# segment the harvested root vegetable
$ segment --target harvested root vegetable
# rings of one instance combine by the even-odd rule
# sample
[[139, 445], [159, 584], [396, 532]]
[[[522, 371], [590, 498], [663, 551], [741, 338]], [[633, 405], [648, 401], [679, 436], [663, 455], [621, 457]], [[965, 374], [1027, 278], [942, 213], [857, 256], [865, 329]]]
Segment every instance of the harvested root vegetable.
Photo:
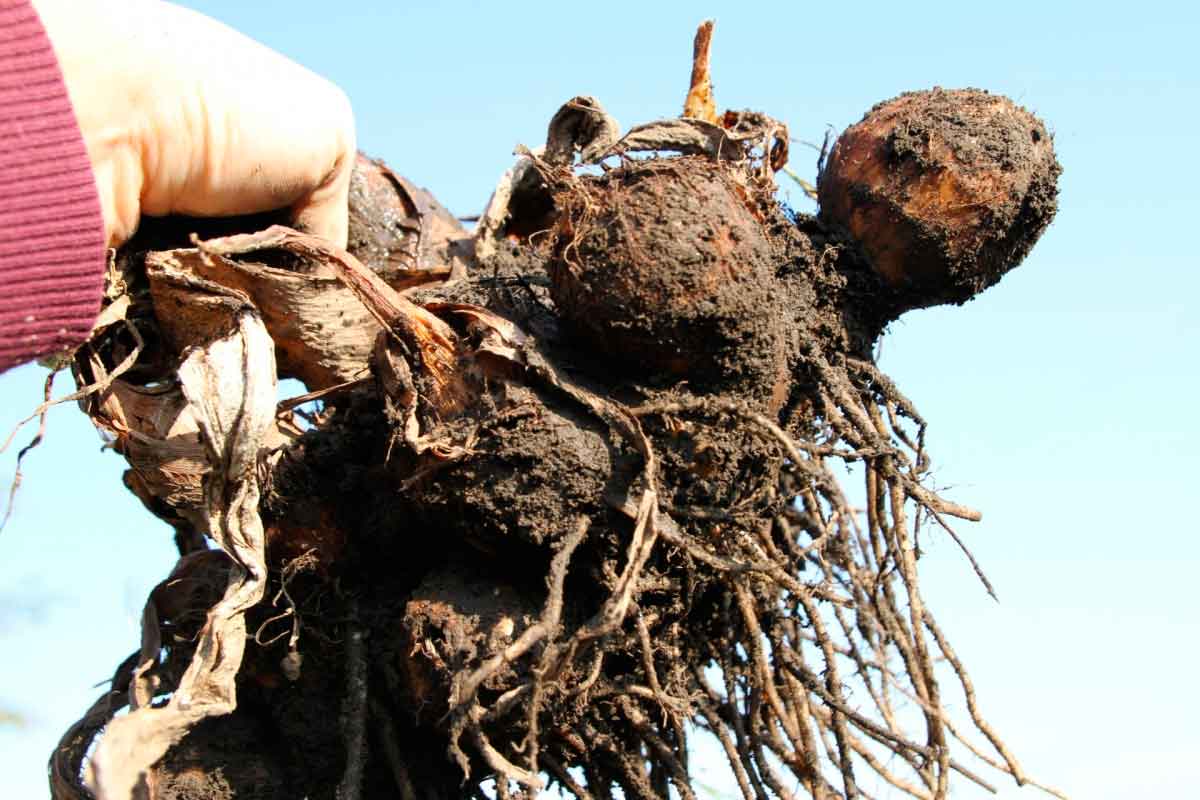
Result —
[[974, 89], [909, 92], [875, 107], [861, 121], [844, 132], [834, 147], [818, 183], [822, 218], [844, 229], [860, 243], [880, 277], [902, 296], [895, 315], [911, 308], [967, 301], [996, 282], [1023, 259], [1057, 212], [1057, 179], [1061, 169], [1054, 155], [1052, 137], [1040, 120], [1007, 98]]
[[778, 318], [782, 298], [773, 289], [774, 251], [748, 201], [753, 191], [739, 171], [703, 157], [631, 162], [602, 176], [573, 179], [555, 198], [561, 214], [555, 232], [554, 258], [549, 263], [553, 299], [567, 323], [595, 349], [624, 367], [710, 384], [746, 377], [755, 388], [769, 391], [782, 366], [782, 331], [772, 322]]
[[[131, 464], [128, 483], [152, 512], [176, 528], [182, 559], [144, 608], [142, 645], [54, 752], [54, 800], [150, 796], [157, 800], [260, 798], [533, 798], [556, 788], [580, 798], [696, 798], [693, 737], [714, 735], [743, 797], [874, 797], [885, 784], [909, 796], [942, 800], [965, 780], [992, 788], [970, 753], [1019, 784], [1033, 783], [981, 713], [966, 669], [922, 598], [918, 565], [930, 524], [962, 544], [949, 520], [980, 517], [926, 488], [925, 420], [872, 359], [881, 330], [903, 309], [969, 298], [1016, 263], [1052, 216], [1057, 167], [1042, 125], [1005, 100], [974, 91], [910, 94], [878, 108], [842, 138], [822, 182], [823, 217], [796, 215], [776, 203], [772, 175], [786, 157], [787, 129], [767, 115], [744, 110], [712, 120], [706, 25], [698, 39], [690, 115], [621, 129], [594, 97], [576, 96], [553, 117], [544, 151], [521, 149], [468, 242], [436, 202], [379, 163], [360, 161], [351, 197], [351, 253], [283, 227], [184, 245], [177, 238], [123, 253], [107, 321], [75, 360], [87, 411]], [[276, 377], [299, 376], [310, 391], [277, 404]], [[861, 476], [862, 492], [845, 492], [846, 474]]]

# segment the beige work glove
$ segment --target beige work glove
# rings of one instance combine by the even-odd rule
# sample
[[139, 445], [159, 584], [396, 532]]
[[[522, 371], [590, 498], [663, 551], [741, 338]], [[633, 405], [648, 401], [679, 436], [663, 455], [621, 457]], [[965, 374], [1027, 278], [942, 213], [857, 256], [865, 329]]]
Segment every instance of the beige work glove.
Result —
[[227, 216], [290, 208], [297, 226], [345, 247], [347, 234], [347, 193], [356, 150], [354, 123], [349, 100], [337, 87], [262, 45], [197, 12], [156, 0], [33, 0], [59, 60], [95, 174], [109, 245], [116, 248], [132, 236], [142, 215]]

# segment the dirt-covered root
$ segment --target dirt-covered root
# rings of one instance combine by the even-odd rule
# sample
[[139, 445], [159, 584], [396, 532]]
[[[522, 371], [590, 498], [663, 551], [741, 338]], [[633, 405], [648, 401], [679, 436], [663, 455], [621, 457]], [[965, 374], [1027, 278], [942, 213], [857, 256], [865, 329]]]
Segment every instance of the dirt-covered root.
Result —
[[[432, 421], [420, 441], [471, 442], [434, 471], [410, 461], [393, 472], [424, 531], [469, 546], [415, 589], [403, 613], [394, 695], [427, 698], [432, 712], [419, 730], [445, 737], [464, 775], [495, 775], [505, 794], [541, 791], [545, 774], [582, 798], [622, 793], [631, 797], [692, 796], [685, 724], [695, 720], [718, 736], [746, 797], [784, 788], [795, 779], [814, 797], [855, 796], [864, 771], [917, 797], [944, 796], [952, 773], [984, 781], [950, 752], [953, 738], [971, 739], [944, 712], [949, 685], [972, 689], [960, 663], [946, 681], [936, 664], [953, 653], [921, 599], [909, 520], [975, 515], [924, 490], [923, 422], [914, 408], [870, 362], [836, 348], [848, 339], [812, 326], [802, 328], [798, 359], [804, 366], [814, 416], [828, 427], [797, 442], [755, 404], [719, 393], [697, 395], [678, 386], [639, 404], [621, 403], [602, 382], [585, 389], [542, 365], [552, 342], [526, 342], [508, 355], [528, 368], [506, 374], [503, 390], [478, 394], [457, 418]], [[622, 444], [607, 470], [590, 477], [596, 503], [574, 489], [555, 493], [523, 487], [521, 465], [538, 465], [572, 481], [569, 443], [599, 426]], [[865, 462], [869, 478], [867, 522], [860, 527], [829, 462]], [[1020, 768], [972, 707], [971, 717], [994, 748], [993, 764], [1024, 781]], [[454, 487], [454, 507], [428, 503], [410, 477]], [[874, 706], [849, 708], [843, 700], [855, 686], [864, 689]], [[913, 698], [924, 714], [918, 721], [894, 712]], [[807, 261], [813, 292], [823, 285], [822, 265]], [[534, 504], [512, 501], [521, 490], [533, 492]], [[887, 764], [875, 752], [881, 747], [897, 757]], [[458, 296], [473, 294], [460, 286], [444, 290]], [[500, 301], [491, 312], [514, 307]]]
[[[424, 249], [433, 228], [412, 189], [380, 167], [355, 182], [356, 202], [374, 217], [351, 234], [371, 263], [285, 227], [147, 255], [120, 291], [128, 311], [80, 355], [79, 376], [105, 383], [87, 410], [117, 438], [148, 508], [178, 528], [184, 557], [146, 604], [142, 647], [84, 719], [68, 733], [55, 764], [55, 799], [80, 800], [83, 757], [133, 720], [167, 753], [121, 773], [135, 782], [146, 767], [159, 800], [294, 797], [334, 800], [535, 796], [554, 783], [581, 799], [696, 797], [688, 737], [698, 726], [716, 738], [743, 797], [858, 798], [880, 783], [917, 798], [946, 798], [954, 775], [987, 786], [964, 752], [1023, 783], [1028, 778], [980, 713], [967, 673], [922, 598], [916, 563], [921, 523], [934, 523], [957, 541], [948, 519], [979, 517], [925, 489], [924, 420], [870, 356], [883, 324], [918, 284], [893, 284], [875, 256], [821, 218], [798, 218], [775, 205], [768, 186], [778, 128], [766, 118], [755, 134], [701, 120], [665, 120], [632, 130], [600, 173], [578, 174], [568, 163], [582, 143], [569, 141], [560, 163], [521, 156], [545, 203], [496, 203], [473, 274], [429, 264], [455, 248]], [[281, 403], [248, 384], [279, 371], [321, 388]], [[957, 252], [954, 270], [927, 279], [938, 297], [983, 275], [954, 271], [972, 260]], [[839, 483], [851, 463], [866, 477], [866, 511], [853, 508]], [[253, 436], [223, 439], [241, 423], [238, 401], [253, 397]], [[233, 368], [196, 373], [195, 358], [222, 355]], [[187, 719], [200, 674], [209, 704]], [[637, 136], [657, 157], [631, 161]], [[902, 158], [880, 181], [911, 177]], [[158, 412], [189, 427], [147, 425]], [[230, 393], [225, 377], [241, 375], [248, 385]], [[928, 160], [935, 181], [954, 175]], [[114, 376], [124, 358], [142, 366]], [[599, 116], [597, 102], [571, 106]], [[229, 553], [207, 550], [206, 534]], [[924, 119], [936, 130], [939, 104]]]
[[599, 177], [575, 177], [554, 194], [558, 217], [553, 233], [553, 256], [549, 262], [553, 298], [564, 319], [590, 346], [606, 356], [617, 370], [658, 373], [706, 387], [740, 387], [767, 404], [778, 397], [784, 377], [786, 330], [781, 325], [784, 298], [773, 281], [776, 255], [754, 207], [764, 189], [752, 184], [740, 169], [707, 159], [694, 157], [629, 161]]
[[1040, 120], [1005, 97], [974, 89], [936, 90], [908, 93], [878, 105], [839, 137], [819, 179], [819, 196], [823, 218], [847, 231], [863, 248], [881, 277], [903, 297], [895, 312], [944, 303], [962, 303], [993, 284], [1023, 259], [1057, 212], [1057, 179], [1061, 170], [1054, 153], [1052, 137]]

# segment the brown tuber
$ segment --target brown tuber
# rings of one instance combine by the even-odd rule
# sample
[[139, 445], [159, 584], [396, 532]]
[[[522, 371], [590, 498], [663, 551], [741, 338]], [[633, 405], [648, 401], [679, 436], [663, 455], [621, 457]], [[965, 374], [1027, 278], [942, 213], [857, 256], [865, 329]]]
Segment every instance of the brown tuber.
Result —
[[630, 162], [599, 177], [575, 180], [554, 200], [560, 211], [553, 257], [548, 265], [554, 302], [572, 329], [613, 363], [706, 385], [749, 380], [751, 387], [769, 392], [783, 367], [782, 334], [773, 324], [781, 303], [773, 290], [774, 251], [748, 201], [755, 188], [737, 180], [733, 169], [701, 157]]
[[818, 183], [822, 218], [840, 227], [858, 241], [881, 279], [900, 294], [897, 315], [907, 309], [967, 301], [993, 284], [1023, 259], [1056, 213], [1057, 178], [1061, 171], [1053, 150], [1052, 138], [1040, 120], [1008, 99], [976, 89], [946, 90], [939, 89], [905, 94], [876, 106], [838, 138]]

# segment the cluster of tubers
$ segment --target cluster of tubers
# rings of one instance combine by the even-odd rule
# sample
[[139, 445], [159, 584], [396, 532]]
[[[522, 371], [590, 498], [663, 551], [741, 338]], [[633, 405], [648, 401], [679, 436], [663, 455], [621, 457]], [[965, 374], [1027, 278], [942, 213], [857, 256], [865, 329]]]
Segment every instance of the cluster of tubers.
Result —
[[[745, 797], [788, 796], [796, 784], [814, 798], [857, 797], [864, 772], [917, 797], [947, 797], [950, 774], [987, 784], [951, 750], [955, 738], [1022, 784], [1029, 779], [977, 712], [967, 675], [919, 595], [910, 518], [977, 517], [922, 487], [924, 420], [872, 361], [872, 348], [889, 322], [908, 309], [969, 300], [1019, 263], [1054, 215], [1058, 166], [1043, 123], [1005, 99], [974, 90], [914, 92], [879, 105], [838, 139], [819, 178], [820, 215], [798, 215], [779, 205], [772, 176], [786, 157], [787, 128], [757, 112], [716, 112], [706, 71], [711, 26], [702, 29], [685, 117], [637, 126], [624, 135], [593, 98], [574, 98], [554, 117], [545, 149], [521, 152], [473, 233], [386, 166], [361, 158], [354, 183], [349, 252], [258, 218], [247, 233], [192, 236], [195, 220], [150, 225], [116, 259], [107, 318], [75, 361], [85, 409], [130, 462], [125, 484], [175, 530], [182, 561], [148, 601], [143, 648], [117, 670], [112, 687], [66, 736], [51, 762], [54, 797], [259, 798], [451, 797], [536, 795], [551, 781], [579, 798], [695, 796], [687, 760], [692, 725], [715, 736]], [[989, 744], [973, 745], [947, 717], [941, 660], [967, 693], [971, 721]], [[830, 464], [862, 462], [869, 501], [865, 522], [848, 504]], [[278, 403], [261, 401], [287, 376], [305, 383], [305, 395]], [[922, 720], [891, 713], [898, 697], [914, 698]], [[845, 704], [853, 684], [874, 704]]]

